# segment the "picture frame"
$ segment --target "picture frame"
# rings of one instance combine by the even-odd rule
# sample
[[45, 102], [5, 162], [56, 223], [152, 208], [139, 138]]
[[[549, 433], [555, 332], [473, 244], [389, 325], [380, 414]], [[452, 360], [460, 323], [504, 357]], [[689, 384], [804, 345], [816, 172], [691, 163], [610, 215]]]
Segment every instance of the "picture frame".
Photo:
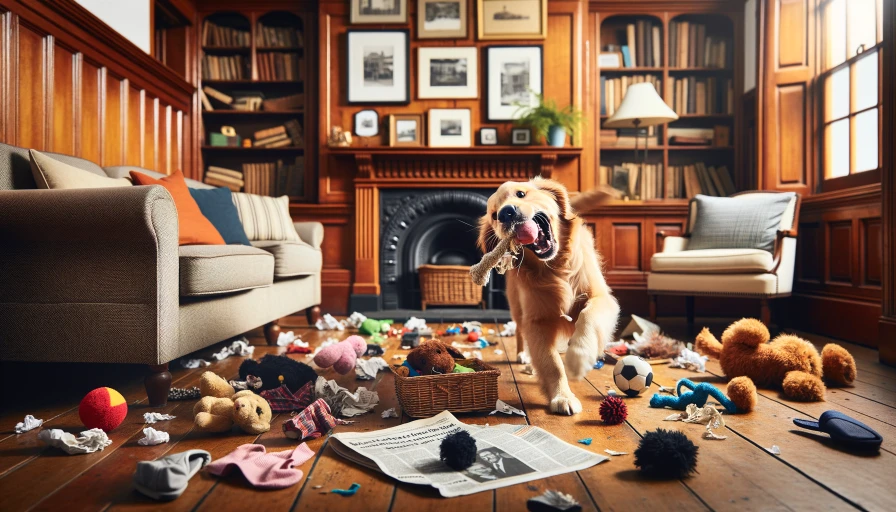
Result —
[[538, 102], [535, 94], [541, 94], [543, 90], [543, 46], [491, 46], [486, 48], [486, 117], [489, 122], [514, 120], [520, 117], [524, 110], [521, 105], [534, 105]]
[[408, 0], [377, 0], [373, 2], [369, 0], [349, 0], [350, 6], [350, 22], [353, 24], [403, 24], [408, 22]]
[[[394, 147], [416, 147], [423, 146], [424, 117], [423, 114], [390, 114], [388, 117], [389, 129], [389, 146]], [[414, 123], [413, 127], [407, 123]]]
[[531, 130], [528, 128], [513, 128], [511, 132], [511, 145], [531, 145]]
[[623, 57], [621, 52], [601, 52], [598, 57], [598, 68], [603, 69], [608, 69], [623, 68]]
[[481, 146], [498, 145], [498, 133], [497, 128], [493, 127], [484, 127], [479, 129], [479, 143]]
[[418, 55], [418, 82], [417, 95], [419, 99], [474, 99], [479, 97], [478, 64], [478, 49], [474, 47], [422, 47], [417, 49]]
[[417, 39], [466, 39], [468, 35], [468, 29], [467, 0], [418, 0], [417, 17]]
[[346, 53], [347, 103], [351, 105], [409, 104], [410, 100], [409, 55], [409, 29], [349, 29], [346, 35]]
[[479, 40], [545, 39], [547, 35], [548, 0], [476, 0], [477, 8], [478, 31], [477, 35]]
[[471, 109], [429, 109], [428, 114], [428, 146], [433, 147], [471, 147], [472, 143], [471, 124]]
[[379, 134], [379, 115], [375, 110], [370, 109], [357, 112], [354, 116], [354, 135], [362, 137], [372, 137]]

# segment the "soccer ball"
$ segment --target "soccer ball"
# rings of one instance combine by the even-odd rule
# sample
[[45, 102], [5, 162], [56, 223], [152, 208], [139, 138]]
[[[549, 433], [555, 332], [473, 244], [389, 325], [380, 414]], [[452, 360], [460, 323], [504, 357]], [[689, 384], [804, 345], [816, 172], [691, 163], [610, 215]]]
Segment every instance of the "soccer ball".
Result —
[[653, 373], [650, 365], [647, 361], [640, 357], [630, 355], [624, 357], [617, 362], [613, 371], [615, 385], [624, 393], [630, 397], [635, 397], [649, 387], [653, 378]]

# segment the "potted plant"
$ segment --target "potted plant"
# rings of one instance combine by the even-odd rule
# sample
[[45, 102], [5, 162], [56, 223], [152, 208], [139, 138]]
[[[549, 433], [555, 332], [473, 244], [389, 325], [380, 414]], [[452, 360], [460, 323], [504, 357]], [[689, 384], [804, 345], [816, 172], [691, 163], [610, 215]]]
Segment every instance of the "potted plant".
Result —
[[537, 105], [533, 107], [526, 105], [518, 105], [522, 111], [522, 116], [515, 120], [515, 125], [528, 127], [534, 131], [536, 136], [544, 139], [546, 143], [554, 147], [561, 147], [565, 145], [567, 132], [573, 135], [575, 131], [584, 120], [582, 112], [571, 105], [559, 109], [553, 100], [545, 99], [543, 95], [536, 93]]

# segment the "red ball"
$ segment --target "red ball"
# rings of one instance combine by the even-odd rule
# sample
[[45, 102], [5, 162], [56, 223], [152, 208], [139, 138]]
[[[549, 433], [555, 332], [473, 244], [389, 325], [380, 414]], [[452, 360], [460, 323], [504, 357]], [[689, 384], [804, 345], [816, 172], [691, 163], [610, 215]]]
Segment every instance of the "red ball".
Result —
[[116, 390], [106, 387], [91, 390], [81, 401], [79, 407], [79, 416], [82, 422], [88, 429], [99, 428], [107, 432], [113, 430], [121, 424], [127, 415], [127, 404], [123, 396]]
[[605, 424], [616, 425], [622, 423], [627, 417], [627, 407], [624, 401], [617, 397], [610, 396], [604, 399], [601, 403], [599, 409], [600, 415]]
[[468, 342], [475, 342], [479, 340], [479, 332], [475, 331], [473, 331], [468, 334], [467, 339]]

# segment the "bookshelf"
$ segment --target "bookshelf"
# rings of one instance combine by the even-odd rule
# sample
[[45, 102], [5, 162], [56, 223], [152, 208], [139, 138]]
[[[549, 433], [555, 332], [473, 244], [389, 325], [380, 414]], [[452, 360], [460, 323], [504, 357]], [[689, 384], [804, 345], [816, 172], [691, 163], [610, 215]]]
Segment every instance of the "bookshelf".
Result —
[[[312, 111], [313, 91], [305, 89], [315, 38], [309, 31], [313, 18], [312, 13], [288, 8], [274, 9], [267, 5], [255, 7], [246, 2], [246, 8], [200, 12], [201, 22], [199, 33], [200, 63], [199, 67], [202, 127], [201, 150], [204, 178], [219, 186], [226, 182], [231, 189], [271, 196], [289, 195], [293, 203], [312, 202], [314, 197], [314, 177], [309, 165], [314, 155], [314, 119], [306, 120], [306, 112]], [[224, 136], [220, 133], [225, 126], [233, 127], [238, 138]], [[250, 148], [243, 145], [247, 139], [252, 141]]]

